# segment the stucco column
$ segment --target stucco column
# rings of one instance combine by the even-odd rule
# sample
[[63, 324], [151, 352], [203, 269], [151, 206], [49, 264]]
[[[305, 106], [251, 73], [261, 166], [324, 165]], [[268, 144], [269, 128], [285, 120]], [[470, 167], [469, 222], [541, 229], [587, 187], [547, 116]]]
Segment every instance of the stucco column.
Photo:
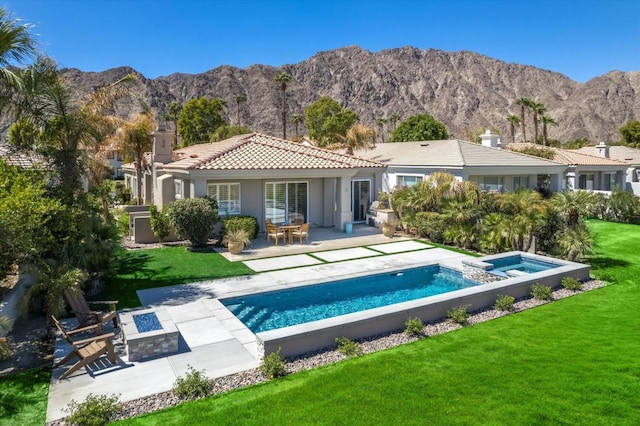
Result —
[[576, 189], [576, 183], [577, 175], [575, 169], [576, 168], [571, 167], [569, 168], [568, 168], [565, 174], [566, 180], [566, 190], [573, 191]]
[[351, 181], [349, 177], [340, 177], [337, 181], [337, 192], [336, 196], [338, 203], [338, 211], [335, 225], [337, 229], [344, 230], [344, 224], [351, 222], [352, 217], [351, 206]]

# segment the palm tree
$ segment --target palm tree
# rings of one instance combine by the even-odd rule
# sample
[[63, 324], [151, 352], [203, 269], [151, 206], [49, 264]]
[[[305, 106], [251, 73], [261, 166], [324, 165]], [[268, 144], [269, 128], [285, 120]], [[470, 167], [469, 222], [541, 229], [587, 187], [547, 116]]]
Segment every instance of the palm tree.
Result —
[[241, 127], [240, 116], [240, 104], [247, 101], [247, 96], [243, 94], [239, 93], [234, 95], [234, 99], [236, 103], [237, 111], [237, 125]]
[[581, 225], [584, 219], [588, 217], [593, 211], [597, 202], [597, 197], [593, 192], [578, 190], [576, 191], [555, 192], [551, 198], [551, 207], [560, 214], [566, 222], [568, 227], [575, 228]]
[[538, 144], [538, 125], [540, 120], [539, 118], [543, 116], [546, 111], [545, 106], [541, 103], [532, 102], [530, 106], [533, 113], [534, 136], [534, 143]]
[[520, 118], [522, 127], [523, 137], [523, 142], [526, 142], [526, 109], [530, 107], [533, 101], [530, 98], [522, 97], [516, 100], [516, 104], [520, 106], [521, 115]]
[[8, 67], [24, 63], [27, 59], [34, 58], [37, 54], [36, 43], [29, 33], [32, 26], [28, 24], [22, 23], [20, 19], [14, 19], [9, 12], [6, 11], [4, 7], [0, 7], [0, 79], [3, 83], [14, 84], [18, 82], [16, 74], [9, 69]]
[[183, 108], [182, 104], [177, 101], [171, 101], [167, 106], [167, 110], [164, 115], [164, 119], [168, 120], [173, 122], [174, 130], [173, 145], [177, 147], [178, 141], [178, 119]]
[[24, 296], [22, 302], [21, 313], [24, 317], [27, 314], [30, 300], [37, 296], [43, 296], [44, 302], [44, 309], [48, 318], [50, 315], [59, 316], [66, 315], [66, 306], [64, 296], [64, 291], [69, 288], [76, 289], [80, 289], [88, 278], [87, 273], [77, 268], [72, 268], [64, 263], [50, 260], [40, 263], [37, 267], [37, 281], [33, 286], [29, 287]]
[[377, 122], [377, 124], [380, 129], [379, 133], [381, 137], [381, 142], [383, 143], [385, 142], [384, 135], [384, 126], [389, 120], [390, 119], [382, 118], [378, 118], [376, 122]]
[[542, 115], [542, 119], [541, 119], [543, 126], [543, 140], [544, 146], [548, 146], [548, 135], [547, 131], [548, 125], [557, 126], [558, 126], [558, 123], [551, 117], [546, 115]]
[[118, 130], [118, 140], [120, 141], [122, 150], [132, 156], [136, 167], [137, 187], [137, 204], [141, 206], [142, 202], [143, 154], [151, 149], [153, 140], [152, 134], [154, 127], [154, 122], [151, 110], [136, 115], [132, 120], [124, 123]]
[[342, 141], [342, 146], [346, 148], [346, 155], [354, 155], [354, 151], [360, 149], [368, 149], [374, 146], [377, 138], [377, 134], [375, 129], [360, 123], [356, 123], [346, 132], [346, 136], [337, 135]]
[[516, 128], [520, 125], [521, 121], [521, 119], [517, 116], [513, 114], [508, 114], [507, 119], [509, 123], [510, 128], [511, 142], [515, 144], [515, 136]]
[[396, 128], [397, 124], [400, 119], [400, 116], [397, 114], [395, 113], [390, 116], [389, 120], [391, 123], [394, 131]]
[[501, 195], [498, 201], [501, 211], [509, 215], [508, 221], [513, 233], [512, 240], [513, 246], [520, 250], [528, 251], [533, 241], [536, 229], [545, 224], [548, 213], [547, 205], [539, 192], [529, 189], [519, 189], [519, 190]]
[[558, 246], [560, 249], [564, 258], [570, 261], [582, 261], [586, 256], [592, 252], [594, 240], [586, 226], [582, 225], [575, 228], [566, 228], [561, 234], [558, 240]]
[[286, 94], [287, 84], [291, 81], [292, 77], [291, 75], [285, 72], [282, 72], [275, 77], [274, 77], [273, 81], [279, 84], [282, 92], [282, 107], [281, 114], [283, 130], [283, 139], [286, 139]]
[[298, 132], [299, 124], [304, 121], [304, 116], [301, 114], [293, 114], [291, 117], [291, 121], [293, 125], [294, 123], [295, 129], [295, 138], [297, 141], [299, 137]]

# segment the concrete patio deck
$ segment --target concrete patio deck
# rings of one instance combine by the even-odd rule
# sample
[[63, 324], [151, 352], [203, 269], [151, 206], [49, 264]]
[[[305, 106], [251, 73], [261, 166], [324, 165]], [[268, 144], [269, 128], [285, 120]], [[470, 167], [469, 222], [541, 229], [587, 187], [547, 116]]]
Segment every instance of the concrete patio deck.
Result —
[[[58, 367], [53, 370], [47, 410], [47, 422], [65, 416], [63, 410], [72, 398], [80, 402], [89, 394], [120, 394], [120, 401], [127, 401], [171, 389], [177, 377], [186, 375], [189, 365], [215, 378], [258, 367], [263, 353], [256, 337], [216, 299], [261, 291], [276, 290], [333, 279], [365, 275], [381, 271], [412, 267], [427, 262], [440, 261], [450, 267], [461, 268], [464, 255], [403, 238], [387, 239], [375, 228], [375, 234], [359, 235], [357, 227], [349, 238], [319, 239], [320, 231], [316, 233], [312, 230], [310, 240], [319, 244], [280, 246], [275, 250], [269, 246], [269, 255], [282, 251], [308, 250], [302, 254], [273, 258], [263, 253], [247, 252], [247, 265], [257, 271], [265, 271], [253, 275], [144, 290], [138, 292], [143, 307], [161, 306], [165, 308], [180, 332], [179, 349], [177, 353], [137, 362], [129, 362], [119, 335], [117, 365], [111, 366], [105, 358], [61, 381], [57, 380], [68, 366]], [[55, 361], [61, 359], [70, 348], [60, 337], [56, 343]], [[333, 230], [335, 236], [346, 235]]]

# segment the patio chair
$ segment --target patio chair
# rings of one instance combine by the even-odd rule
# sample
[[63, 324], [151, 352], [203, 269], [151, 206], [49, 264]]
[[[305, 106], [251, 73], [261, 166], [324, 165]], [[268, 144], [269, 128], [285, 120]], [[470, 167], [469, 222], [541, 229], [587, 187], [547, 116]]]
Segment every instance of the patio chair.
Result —
[[[87, 302], [82, 291], [77, 289], [67, 288], [64, 292], [65, 298], [69, 304], [73, 313], [77, 318], [80, 324], [79, 327], [84, 327], [97, 324], [100, 328], [99, 332], [103, 333], [102, 326], [112, 320], [114, 328], [118, 328], [116, 307], [117, 301], [95, 301]], [[88, 304], [109, 305], [109, 312], [91, 310]]]
[[99, 359], [102, 355], [106, 354], [108, 359], [111, 364], [116, 364], [116, 358], [112, 339], [115, 335], [111, 333], [97, 335], [92, 337], [74, 341], [71, 336], [78, 333], [90, 331], [94, 331], [98, 328], [98, 324], [87, 327], [79, 328], [68, 332], [53, 315], [52, 318], [53, 322], [62, 335], [72, 347], [72, 351], [68, 354], [60, 361], [53, 366], [56, 367], [63, 365], [75, 358], [79, 360], [59, 377], [59, 381], [67, 377], [77, 370], [90, 364]]
[[286, 235], [284, 231], [278, 230], [274, 224], [268, 224], [266, 225], [267, 229], [267, 242], [271, 239], [275, 239], [275, 244], [277, 247], [278, 243], [278, 241], [281, 237], [285, 242]]
[[294, 238], [299, 238], [300, 242], [301, 243], [302, 243], [302, 239], [305, 238], [308, 244], [309, 224], [310, 223], [305, 223], [303, 224], [302, 224], [299, 230], [294, 230], [292, 233]]
[[268, 237], [267, 226], [273, 224], [272, 220], [268, 218], [268, 219], [265, 220], [265, 238], [268, 242]]

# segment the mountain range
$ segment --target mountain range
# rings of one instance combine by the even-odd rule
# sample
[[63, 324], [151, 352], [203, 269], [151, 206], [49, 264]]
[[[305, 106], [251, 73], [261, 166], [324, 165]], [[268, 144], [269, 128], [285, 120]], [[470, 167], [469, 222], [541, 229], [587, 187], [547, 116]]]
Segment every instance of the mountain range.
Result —
[[[507, 114], [521, 115], [515, 99], [526, 97], [545, 105], [547, 115], [555, 119], [559, 126], [549, 127], [549, 137], [563, 142], [585, 137], [592, 142], [620, 140], [619, 128], [632, 119], [640, 119], [640, 72], [612, 71], [583, 83], [575, 82], [563, 74], [526, 65], [508, 63], [468, 51], [450, 52], [432, 49], [423, 50], [412, 47], [388, 49], [373, 53], [355, 45], [319, 53], [300, 63], [281, 66], [254, 65], [244, 68], [221, 66], [201, 74], [176, 73], [150, 80], [129, 67], [114, 68], [103, 72], [85, 72], [75, 69], [64, 69], [63, 74], [80, 96], [130, 73], [138, 75], [136, 83], [139, 96], [162, 116], [168, 102], [176, 100], [183, 104], [192, 98], [217, 97], [227, 100], [227, 107], [223, 114], [230, 124], [237, 124], [235, 94], [244, 94], [248, 100], [240, 105], [240, 122], [254, 130], [276, 136], [283, 135], [280, 114], [281, 90], [272, 78], [284, 71], [293, 77], [286, 90], [288, 116], [304, 113], [304, 109], [322, 96], [329, 96], [358, 114], [362, 123], [375, 126], [377, 118], [387, 118], [396, 113], [402, 121], [412, 115], [428, 113], [446, 125], [452, 137], [464, 139], [481, 128], [493, 127], [507, 137], [509, 133]], [[126, 115], [139, 108], [137, 101], [130, 100], [118, 106], [118, 114]], [[527, 115], [527, 137], [533, 135], [532, 118]], [[288, 122], [288, 136], [294, 135], [294, 126]], [[169, 56], [158, 60], [172, 60]], [[306, 130], [300, 125], [300, 134]], [[391, 129], [388, 123], [385, 133]]]

